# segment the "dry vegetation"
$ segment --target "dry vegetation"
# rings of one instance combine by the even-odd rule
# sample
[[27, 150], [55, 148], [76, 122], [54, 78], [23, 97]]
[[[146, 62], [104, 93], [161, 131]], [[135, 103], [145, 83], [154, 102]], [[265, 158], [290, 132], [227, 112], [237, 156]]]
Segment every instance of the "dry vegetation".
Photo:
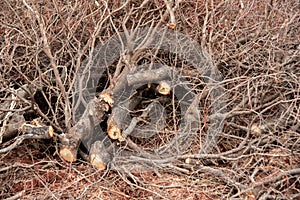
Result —
[[[55, 0], [51, 1], [35, 0], [1, 0], [0, 8], [0, 140], [0, 198], [23, 199], [295, 199], [300, 198], [300, 34], [300, 4], [298, 0], [269, 0], [265, 1], [249, 0], [217, 0], [195, 1], [131, 0], [95, 1], [77, 0], [67, 1]], [[99, 45], [109, 38], [126, 30], [149, 27], [167, 28], [168, 24], [171, 31], [179, 31], [197, 41], [208, 52], [223, 78], [224, 94], [227, 109], [224, 127], [218, 138], [218, 143], [211, 152], [200, 153], [202, 137], [195, 138], [186, 153], [177, 157], [175, 161], [169, 163], [164, 161], [149, 168], [141, 166], [130, 169], [132, 156], [125, 156], [110, 165], [103, 171], [96, 170], [88, 161], [85, 150], [80, 151], [79, 159], [73, 163], [65, 162], [59, 154], [62, 133], [68, 133], [76, 124], [74, 96], [74, 88], [78, 80], [78, 73], [85, 60], [89, 60]], [[150, 60], [182, 68], [186, 78], [194, 88], [196, 94], [206, 88], [201, 76], [191, 65], [165, 52], [147, 51], [139, 55], [134, 64], [146, 63]], [[170, 142], [178, 119], [171, 120], [174, 108], [165, 106], [167, 111], [167, 126], [162, 135], [146, 140], [132, 138], [131, 142], [140, 146], [129, 145], [133, 150], [150, 149]], [[23, 122], [30, 123], [37, 127], [54, 127], [54, 139], [29, 136], [30, 132], [18, 129]], [[200, 101], [199, 107], [202, 117], [200, 135], [206, 133], [213, 101], [208, 95]], [[114, 76], [118, 73], [120, 62], [115, 62], [106, 70], [107, 75], [98, 86], [102, 90], [115, 80]], [[129, 63], [123, 62], [123, 67]]]

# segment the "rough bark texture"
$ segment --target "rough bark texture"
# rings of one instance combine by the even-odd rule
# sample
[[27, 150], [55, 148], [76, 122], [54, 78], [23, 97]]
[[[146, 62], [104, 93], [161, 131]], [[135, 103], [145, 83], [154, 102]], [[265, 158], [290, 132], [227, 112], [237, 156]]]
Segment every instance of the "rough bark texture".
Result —
[[62, 158], [69, 162], [73, 162], [76, 161], [78, 149], [81, 141], [83, 140], [87, 141], [94, 137], [92, 134], [96, 123], [100, 123], [101, 122], [111, 103], [111, 99], [108, 99], [109, 95], [102, 95], [108, 98], [99, 99], [95, 99], [89, 102], [85, 111], [77, 123], [65, 134], [61, 138], [61, 145], [60, 154]]

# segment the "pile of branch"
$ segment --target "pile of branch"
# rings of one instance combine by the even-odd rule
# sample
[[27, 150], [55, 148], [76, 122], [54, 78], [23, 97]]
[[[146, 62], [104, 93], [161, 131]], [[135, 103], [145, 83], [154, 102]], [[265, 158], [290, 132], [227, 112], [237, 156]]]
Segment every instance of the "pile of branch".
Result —
[[[0, 29], [0, 153], [7, 153], [27, 139], [49, 139], [57, 137], [61, 143], [60, 156], [71, 163], [79, 159], [78, 154], [98, 169], [114, 168], [127, 183], [136, 188], [152, 191], [153, 187], [166, 189], [171, 186], [147, 184], [130, 170], [142, 162], [142, 168], [163, 169], [171, 176], [175, 173], [184, 178], [185, 184], [191, 182], [199, 189], [198, 180], [202, 181], [205, 193], [208, 185], [213, 189], [209, 191], [220, 198], [269, 199], [279, 198], [299, 199], [299, 148], [300, 108], [299, 28], [300, 20], [298, 0], [257, 2], [253, 1], [225, 1], [221, 0], [201, 1], [147, 1], [126, 1], [122, 4], [118, 1], [55, 1], [5, 0], [1, 2]], [[175, 86], [163, 68], [145, 71], [131, 71], [136, 66], [153, 61], [173, 67], [189, 81], [184, 91], [193, 91], [185, 108], [186, 115], [176, 115], [178, 110], [176, 99], [171, 98]], [[197, 70], [191, 66], [212, 66], [201, 49], [206, 49], [223, 77], [220, 83], [226, 88], [217, 94], [209, 87], [213, 82], [203, 81], [209, 74]], [[178, 33], [177, 37], [159, 43], [162, 37], [154, 34], [154, 45], [143, 48], [155, 28], [164, 28]], [[204, 59], [199, 62], [181, 62], [176, 51], [194, 52], [199, 50]], [[179, 33], [184, 33], [200, 43], [197, 47], [184, 43]], [[149, 28], [147, 32], [137, 39], [139, 43], [131, 42], [130, 34], [139, 34], [138, 29]], [[177, 123], [181, 118], [194, 123], [185, 123], [186, 131], [181, 133]], [[218, 119], [224, 119], [224, 129], [210, 129]], [[125, 86], [132, 87], [134, 92], [120, 98]], [[144, 92], [159, 97], [145, 103]], [[149, 48], [160, 46], [165, 50], [173, 49], [171, 54]], [[86, 95], [92, 87], [100, 89], [97, 95]], [[214, 106], [219, 98], [225, 98], [225, 105]], [[186, 149], [178, 149], [184, 141], [191, 145]], [[101, 68], [81, 76], [90, 67]], [[197, 54], [188, 54], [182, 59], [197, 58]], [[89, 78], [96, 80], [94, 85], [85, 84]], [[211, 115], [224, 108], [228, 108], [220, 115]], [[81, 108], [85, 111], [78, 117], [76, 109]], [[77, 94], [79, 101], [71, 99]], [[114, 42], [104, 42], [110, 37]], [[101, 51], [95, 47], [103, 44]], [[0, 155], [5, 158], [13, 153]], [[136, 47], [142, 47], [140, 51], [134, 51]], [[200, 117], [194, 117], [197, 111]], [[182, 150], [185, 154], [176, 154]], [[104, 78], [96, 75], [103, 74]], [[171, 113], [176, 117], [170, 118]], [[10, 185], [5, 188], [14, 188]]]
[[[163, 113], [155, 111], [155, 106], [158, 106], [157, 101], [154, 100], [145, 108], [140, 116], [134, 117], [128, 122], [125, 121], [129, 114], [128, 110], [123, 108], [129, 108], [129, 111], [134, 109], [142, 101], [141, 94], [146, 93], [149, 95], [157, 95], [162, 97], [172, 99], [171, 93], [172, 89], [170, 83], [164, 81], [170, 74], [170, 69], [166, 68], [159, 68], [159, 69], [133, 73], [129, 70], [123, 70], [114, 87], [111, 87], [101, 93], [98, 98], [95, 98], [89, 102], [82, 116], [75, 126], [71, 128], [69, 132], [61, 136], [61, 141], [62, 147], [60, 151], [61, 157], [70, 162], [76, 161], [79, 146], [81, 141], [87, 141], [87, 149], [89, 149], [89, 161], [98, 169], [104, 170], [111, 159], [112, 161], [111, 155], [109, 152], [109, 147], [103, 145], [103, 141], [95, 139], [94, 127], [105, 119], [107, 115], [109, 115], [107, 122], [107, 135], [112, 141], [116, 141], [119, 143], [124, 143], [135, 152], [143, 156], [154, 157], [146, 152], [131, 140], [129, 136], [141, 138], [149, 138], [155, 135], [157, 131], [161, 131], [165, 128], [166, 124], [164, 120]], [[124, 102], [114, 106], [114, 103], [120, 101], [113, 99], [114, 95], [118, 99], [118, 94], [126, 88], [136, 85], [142, 85], [147, 82], [146, 86], [138, 91], [134, 90], [135, 95], [128, 99]], [[152, 119], [151, 124], [144, 126], [142, 131], [137, 131], [139, 126], [138, 123], [144, 121], [148, 116]], [[195, 106], [191, 109], [197, 110]], [[129, 152], [124, 151], [123, 155]]]
[[8, 152], [15, 148], [19, 145], [26, 139], [49, 139], [53, 138], [54, 134], [54, 130], [51, 125], [47, 126], [38, 118], [34, 119], [29, 125], [26, 121], [23, 115], [24, 111], [29, 108], [21, 109], [19, 107], [20, 112], [14, 112], [16, 108], [21, 106], [18, 103], [18, 98], [24, 99], [28, 98], [30, 92], [34, 92], [31, 85], [25, 85], [15, 91], [12, 87], [10, 90], [12, 91], [11, 96], [11, 101], [6, 101], [0, 105], [2, 111], [8, 111], [8, 112], [0, 114], [0, 120], [2, 125], [0, 131], [0, 144], [8, 141], [14, 138], [14, 142], [10, 144], [4, 148], [0, 149], [0, 154]]

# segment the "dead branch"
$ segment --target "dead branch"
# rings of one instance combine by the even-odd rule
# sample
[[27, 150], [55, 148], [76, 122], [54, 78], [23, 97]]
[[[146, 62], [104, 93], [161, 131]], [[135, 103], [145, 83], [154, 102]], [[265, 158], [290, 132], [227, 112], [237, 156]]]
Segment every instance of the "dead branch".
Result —
[[0, 149], [0, 154], [6, 153], [17, 147], [26, 139], [49, 139], [53, 138], [54, 134], [54, 130], [53, 130], [52, 126], [40, 126], [28, 124], [25, 123], [18, 129], [24, 133], [24, 135], [18, 136], [15, 141], [15, 142], [6, 147], [2, 149]]
[[[154, 199], [158, 198], [175, 199], [275, 199], [299, 199], [299, 112], [299, 63], [299, 0], [279, 1], [224, 1], [220, 0], [200, 1], [167, 0], [161, 1], [138, 0], [132, 1], [57, 1], [3, 0], [1, 4], [0, 26], [0, 118], [1, 164], [5, 166], [0, 174], [3, 183], [0, 189], [0, 198], [67, 198], [71, 199], [86, 198], [135, 198]], [[26, 139], [51, 139], [54, 131], [61, 144], [60, 154], [63, 159], [74, 162], [78, 152], [97, 169], [106, 170], [103, 174], [83, 164], [70, 165], [64, 162], [54, 162], [60, 168], [37, 161], [41, 152], [28, 150], [31, 161], [27, 160], [27, 146], [19, 145]], [[210, 81], [212, 65], [221, 75]], [[20, 163], [33, 161], [33, 165], [12, 165], [17, 158]], [[218, 119], [224, 119], [224, 127], [218, 128]], [[84, 107], [86, 111], [79, 117], [77, 111]], [[183, 35], [196, 42], [191, 45]], [[33, 123], [35, 118], [40, 118], [42, 123]], [[206, 66], [205, 70], [198, 70], [196, 66]], [[78, 150], [80, 141], [84, 147]], [[50, 153], [48, 159], [56, 159]], [[199, 46], [207, 49], [208, 55]]]
[[[92, 135], [94, 127], [96, 123], [100, 123], [108, 109], [112, 100], [110, 99], [96, 99], [96, 98], [89, 102], [87, 107], [85, 111], [80, 119], [77, 124], [73, 127], [65, 134], [60, 137], [61, 143], [60, 156], [68, 162], [72, 162], [76, 161], [78, 148], [81, 141], [86, 140], [87, 141], [94, 137]], [[104, 95], [106, 97], [110, 95]]]
[[11, 197], [4, 199], [7, 200], [14, 200], [19, 199], [24, 196], [25, 192], [25, 190], [22, 191], [17, 193]]

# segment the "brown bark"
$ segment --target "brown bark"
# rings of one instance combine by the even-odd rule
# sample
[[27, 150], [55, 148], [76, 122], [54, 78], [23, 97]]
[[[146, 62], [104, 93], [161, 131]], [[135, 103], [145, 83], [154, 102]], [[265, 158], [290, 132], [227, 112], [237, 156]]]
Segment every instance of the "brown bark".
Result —
[[[170, 78], [172, 74], [172, 70], [167, 67], [161, 67], [161, 68], [150, 70], [140, 71], [142, 72], [129, 73], [127, 76], [127, 81], [129, 86], [137, 85], [138, 84], [150, 82], [155, 83], [153, 82], [158, 82], [167, 78]], [[159, 64], [158, 66], [160, 66]]]
[[78, 149], [80, 144], [81, 140], [89, 141], [92, 137], [92, 133], [95, 123], [101, 122], [106, 112], [108, 111], [109, 105], [111, 105], [112, 100], [108, 98], [111, 95], [103, 95], [104, 99], [96, 99], [96, 98], [89, 102], [85, 111], [77, 124], [69, 130], [66, 134], [61, 137], [61, 147], [60, 154], [63, 159], [69, 162], [73, 162], [76, 161]]
[[107, 165], [110, 160], [110, 156], [102, 142], [103, 141], [97, 141], [93, 143], [90, 152], [90, 157], [89, 155], [90, 162], [93, 166], [100, 170], [105, 170]]
[[23, 133], [27, 133], [32, 135], [32, 138], [37, 139], [48, 139], [53, 138], [54, 134], [54, 131], [52, 126], [37, 126], [29, 124], [23, 124], [21, 128], [21, 130]]
[[22, 126], [25, 122], [24, 116], [19, 114], [15, 113], [14, 113], [9, 121], [9, 122], [5, 128], [5, 131], [3, 135], [3, 142], [5, 142], [17, 136], [18, 131]]
[[[69, 162], [73, 162], [76, 161], [78, 149], [81, 141], [88, 141], [88, 148], [95, 148], [93, 144], [94, 141], [92, 133], [96, 123], [102, 122], [105, 114], [113, 105], [115, 101], [111, 95], [112, 94], [118, 97], [120, 92], [126, 87], [126, 75], [129, 69], [124, 69], [120, 75], [113, 81], [108, 89], [104, 91], [100, 94], [99, 99], [96, 98], [88, 103], [87, 107], [85, 111], [76, 125], [69, 130], [67, 134], [63, 135], [61, 138], [61, 147], [60, 154], [63, 159]], [[121, 129], [116, 124], [108, 123], [108, 131], [113, 138], [115, 137], [119, 138], [121, 134]], [[90, 154], [90, 162], [98, 168], [104, 168], [99, 163], [102, 159], [100, 154]]]
[[114, 140], [125, 141], [126, 138], [125, 137], [122, 132], [125, 127], [125, 122], [126, 116], [128, 111], [125, 110], [120, 107], [117, 107], [113, 108], [112, 112], [108, 121], [108, 133], [107, 133], [110, 138]]
[[19, 129], [19, 131], [21, 131], [26, 134], [20, 136], [16, 138], [15, 142], [6, 147], [2, 149], [0, 149], [0, 154], [5, 153], [15, 148], [19, 145], [26, 139], [49, 139], [53, 138], [54, 134], [54, 131], [52, 126], [46, 126], [35, 124], [36, 125], [28, 124], [24, 123]]

